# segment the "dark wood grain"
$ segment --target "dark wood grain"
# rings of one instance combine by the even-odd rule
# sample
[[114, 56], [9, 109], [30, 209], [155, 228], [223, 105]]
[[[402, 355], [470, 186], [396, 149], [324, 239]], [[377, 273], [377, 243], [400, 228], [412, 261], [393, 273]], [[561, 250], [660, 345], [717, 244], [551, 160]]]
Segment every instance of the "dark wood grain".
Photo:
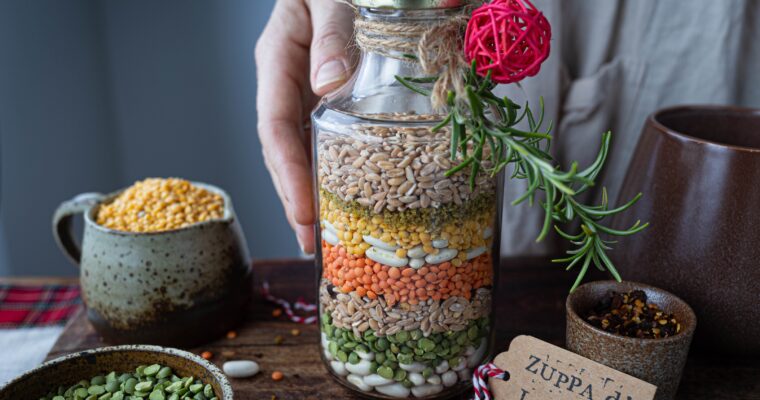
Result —
[[[334, 382], [325, 370], [319, 357], [317, 327], [299, 325], [286, 321], [284, 317], [273, 318], [271, 314], [275, 306], [262, 300], [259, 295], [262, 282], [269, 281], [272, 294], [291, 300], [301, 297], [313, 302], [316, 294], [316, 275], [312, 262], [300, 261], [262, 261], [254, 263], [256, 298], [248, 311], [248, 321], [238, 329], [238, 337], [234, 339], [222, 338], [202, 348], [190, 349], [198, 353], [207, 349], [215, 354], [213, 361], [219, 366], [228, 359], [252, 359], [260, 363], [263, 372], [253, 379], [233, 380], [233, 388], [240, 399], [269, 399], [275, 394], [279, 400], [296, 399], [345, 399], [354, 398], [349, 391]], [[517, 335], [526, 334], [560, 345], [564, 345], [564, 300], [574, 277], [543, 259], [505, 259], [502, 264], [496, 300], [498, 351], [505, 350], [510, 340]], [[678, 399], [760, 399], [760, 362], [753, 360], [712, 359], [692, 357], [686, 367]], [[87, 322], [85, 312], [80, 312], [70, 322], [47, 358], [105, 345]], [[283, 371], [286, 379], [274, 383], [268, 376], [275, 370]], [[275, 345], [275, 338], [278, 334], [284, 338], [283, 344]], [[297, 336], [291, 335], [291, 329], [299, 329], [301, 333]], [[227, 351], [235, 352], [235, 356], [222, 356]]]

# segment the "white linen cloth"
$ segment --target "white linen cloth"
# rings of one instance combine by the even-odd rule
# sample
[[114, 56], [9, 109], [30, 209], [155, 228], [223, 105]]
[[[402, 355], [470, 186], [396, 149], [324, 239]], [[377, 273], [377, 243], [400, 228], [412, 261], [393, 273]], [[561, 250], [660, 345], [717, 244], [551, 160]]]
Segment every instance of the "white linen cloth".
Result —
[[63, 326], [55, 326], [51, 327], [45, 327], [10, 329], [0, 329], [0, 349], [3, 353], [0, 357], [0, 387], [4, 386], [7, 382], [24, 372], [35, 367], [40, 364], [48, 353], [63, 330]]

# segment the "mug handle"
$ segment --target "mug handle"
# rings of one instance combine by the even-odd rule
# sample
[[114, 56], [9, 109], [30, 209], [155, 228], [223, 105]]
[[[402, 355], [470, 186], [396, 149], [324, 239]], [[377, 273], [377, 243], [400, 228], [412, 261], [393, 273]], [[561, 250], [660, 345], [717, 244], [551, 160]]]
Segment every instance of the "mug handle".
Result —
[[56, 210], [53, 219], [53, 235], [59, 247], [74, 265], [79, 266], [81, 258], [81, 248], [74, 237], [72, 229], [72, 217], [76, 214], [85, 212], [106, 197], [102, 194], [98, 193], [82, 193], [70, 200], [60, 204]]

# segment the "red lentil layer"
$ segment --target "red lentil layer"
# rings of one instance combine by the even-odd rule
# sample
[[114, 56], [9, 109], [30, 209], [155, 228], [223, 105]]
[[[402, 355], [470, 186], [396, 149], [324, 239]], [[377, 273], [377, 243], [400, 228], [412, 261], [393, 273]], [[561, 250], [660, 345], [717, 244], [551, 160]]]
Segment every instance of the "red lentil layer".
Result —
[[359, 296], [366, 296], [372, 300], [382, 295], [388, 305], [406, 302], [413, 305], [431, 298], [437, 301], [455, 296], [463, 297], [469, 300], [472, 295], [472, 290], [492, 284], [492, 265], [490, 253], [486, 253], [455, 267], [449, 262], [433, 265], [426, 265], [418, 269], [407, 267], [398, 268], [380, 264], [366, 257], [348, 254], [342, 245], [333, 246], [323, 241], [322, 245], [323, 257], [323, 277], [345, 293], [356, 291]]

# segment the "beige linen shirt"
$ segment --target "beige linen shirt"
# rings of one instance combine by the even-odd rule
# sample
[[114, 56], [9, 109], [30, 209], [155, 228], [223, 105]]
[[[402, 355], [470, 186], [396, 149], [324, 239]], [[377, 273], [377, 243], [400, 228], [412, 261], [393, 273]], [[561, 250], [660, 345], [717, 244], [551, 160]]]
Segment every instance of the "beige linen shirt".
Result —
[[[575, 159], [582, 167], [589, 164], [596, 156], [602, 132], [613, 131], [611, 150], [601, 181], [607, 188], [612, 202], [619, 200], [617, 196], [646, 117], [659, 108], [679, 104], [729, 104], [760, 108], [760, 0], [534, 0], [535, 5], [549, 17], [553, 31], [551, 55], [537, 76], [524, 80], [519, 87], [510, 84], [497, 89], [517, 100], [530, 99], [533, 105], [541, 95], [545, 100], [547, 117], [555, 122], [553, 151], [565, 169]], [[505, 184], [502, 242], [502, 254], [508, 255], [557, 253], [558, 240], [552, 236], [541, 243], [535, 243], [543, 217], [540, 207], [514, 206], [509, 205], [524, 189], [523, 183], [507, 180]], [[598, 186], [593, 201], [599, 201]]]

